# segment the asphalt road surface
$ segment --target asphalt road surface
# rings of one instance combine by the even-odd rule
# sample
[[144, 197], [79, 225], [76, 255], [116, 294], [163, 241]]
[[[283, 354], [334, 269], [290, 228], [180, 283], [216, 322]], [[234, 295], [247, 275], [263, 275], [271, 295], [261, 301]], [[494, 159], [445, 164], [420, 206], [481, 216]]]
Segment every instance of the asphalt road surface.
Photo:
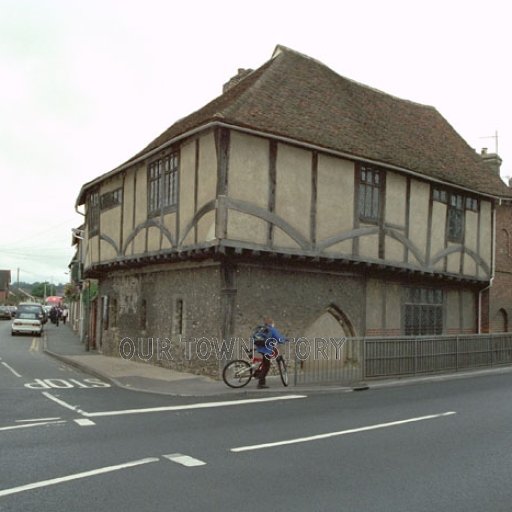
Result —
[[284, 394], [228, 394], [205, 398], [176, 398], [124, 390], [72, 368], [42, 353], [39, 338], [11, 337], [9, 321], [0, 322], [0, 512], [161, 511], [400, 511], [510, 511], [512, 507], [510, 476], [512, 472], [512, 372], [356, 392], [335, 392]]

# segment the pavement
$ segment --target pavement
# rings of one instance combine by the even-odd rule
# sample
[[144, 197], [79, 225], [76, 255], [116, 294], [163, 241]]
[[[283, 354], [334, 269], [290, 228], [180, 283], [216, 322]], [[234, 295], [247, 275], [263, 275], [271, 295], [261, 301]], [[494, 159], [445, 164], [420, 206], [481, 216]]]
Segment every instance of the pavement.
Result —
[[85, 344], [81, 342], [78, 335], [67, 325], [61, 324], [57, 327], [49, 322], [45, 325], [43, 348], [46, 353], [89, 374], [110, 382], [125, 389], [174, 396], [209, 396], [246, 393], [298, 393], [326, 391], [348, 392], [446, 380], [487, 375], [491, 373], [512, 373], [512, 366], [497, 367], [443, 374], [437, 374], [399, 378], [391, 378], [357, 383], [352, 386], [332, 385], [291, 385], [287, 387], [282, 386], [278, 377], [266, 377], [270, 389], [260, 390], [256, 388], [257, 382], [254, 378], [246, 387], [239, 389], [229, 388], [220, 380], [205, 376], [182, 372], [146, 363], [136, 362], [119, 357], [107, 356], [95, 350], [86, 351]]
[[220, 380], [204, 376], [181, 372], [146, 363], [132, 361], [119, 357], [107, 356], [95, 350], [86, 351], [86, 347], [77, 334], [70, 328], [69, 324], [56, 326], [48, 322], [44, 329], [43, 348], [46, 353], [89, 374], [110, 382], [122, 388], [139, 391], [175, 396], [209, 396], [246, 393], [295, 393], [306, 390], [292, 385], [286, 388], [281, 385], [278, 377], [267, 377], [269, 389], [261, 390], [256, 389], [257, 381], [253, 379], [246, 387], [239, 389], [233, 389], [228, 387]]

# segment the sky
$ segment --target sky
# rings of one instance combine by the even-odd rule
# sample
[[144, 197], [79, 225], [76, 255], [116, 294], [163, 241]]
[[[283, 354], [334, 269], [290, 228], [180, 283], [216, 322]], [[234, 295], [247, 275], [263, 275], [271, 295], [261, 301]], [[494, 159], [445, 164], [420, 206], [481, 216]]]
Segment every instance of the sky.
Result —
[[0, 0], [0, 269], [11, 269], [13, 281], [67, 283], [68, 266], [73, 256], [70, 231], [84, 220], [75, 210], [75, 202], [82, 185], [122, 164], [175, 122], [221, 94], [223, 84], [241, 68], [257, 68], [270, 59], [276, 45], [281, 44], [319, 60], [338, 74], [402, 98], [435, 107], [475, 151], [485, 147], [501, 156], [503, 180], [512, 176], [512, 124], [510, 56], [512, 3], [505, 1], [331, 0], [263, 0], [248, 2], [227, 0], [182, 2], [157, 0]]

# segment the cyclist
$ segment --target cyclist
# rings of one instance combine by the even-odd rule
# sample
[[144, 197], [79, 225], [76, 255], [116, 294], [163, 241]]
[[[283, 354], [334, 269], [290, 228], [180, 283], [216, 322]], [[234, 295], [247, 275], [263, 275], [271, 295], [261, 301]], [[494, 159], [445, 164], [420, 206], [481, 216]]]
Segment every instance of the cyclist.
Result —
[[286, 339], [275, 326], [272, 318], [268, 317], [263, 317], [263, 325], [257, 327], [255, 332], [253, 335], [253, 341], [256, 351], [262, 355], [262, 363], [258, 374], [259, 380], [257, 388], [262, 389], [269, 388], [266, 384], [266, 376], [269, 370], [272, 357], [277, 356], [277, 349], [275, 345], [285, 343]]

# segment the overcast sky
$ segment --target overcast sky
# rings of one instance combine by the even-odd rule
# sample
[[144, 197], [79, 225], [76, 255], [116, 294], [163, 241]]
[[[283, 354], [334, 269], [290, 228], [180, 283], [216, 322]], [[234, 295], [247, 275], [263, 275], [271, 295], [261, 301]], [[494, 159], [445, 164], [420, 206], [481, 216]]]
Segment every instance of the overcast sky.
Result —
[[197, 0], [190, 2], [146, 0], [0, 0], [0, 269], [12, 269], [12, 282], [21, 281], [49, 280], [55, 283], [68, 281], [67, 266], [72, 258], [71, 229], [83, 221], [73, 208], [81, 185], [123, 163], [178, 119], [199, 108], [221, 93], [222, 85], [241, 68], [257, 68], [269, 59], [278, 43], [318, 59], [339, 74], [394, 95], [420, 103], [433, 105], [473, 148], [495, 150], [497, 144], [492, 136], [498, 131], [503, 178], [512, 175], [512, 127], [510, 54], [511, 10], [505, 1], [400, 1], [396, 0], [348, 1], [259, 0], [252, 2], [220, 0]]

